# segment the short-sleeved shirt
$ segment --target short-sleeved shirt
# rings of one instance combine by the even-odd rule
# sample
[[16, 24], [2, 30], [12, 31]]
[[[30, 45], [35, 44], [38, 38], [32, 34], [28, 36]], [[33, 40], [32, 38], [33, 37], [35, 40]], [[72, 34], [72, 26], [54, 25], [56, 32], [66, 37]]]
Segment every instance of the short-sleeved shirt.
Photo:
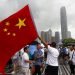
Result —
[[75, 52], [74, 50], [72, 56], [73, 54], [72, 62], [73, 60], [73, 65], [75, 65]]
[[26, 52], [22, 55], [22, 59], [21, 66], [25, 68], [29, 68], [29, 63], [25, 62], [25, 60], [29, 60], [29, 56]]
[[53, 66], [58, 66], [58, 61], [59, 51], [57, 49], [50, 46], [48, 46], [48, 48], [47, 59], [46, 64]]
[[43, 52], [40, 50], [38, 50], [34, 52], [35, 64], [36, 65], [41, 65], [43, 61], [43, 57], [38, 58], [38, 56], [42, 56]]

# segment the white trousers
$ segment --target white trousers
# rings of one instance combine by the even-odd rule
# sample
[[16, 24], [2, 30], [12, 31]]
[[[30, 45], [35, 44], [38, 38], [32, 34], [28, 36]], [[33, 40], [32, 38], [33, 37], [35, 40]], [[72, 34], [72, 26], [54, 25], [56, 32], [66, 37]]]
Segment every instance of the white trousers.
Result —
[[30, 69], [28, 68], [22, 68], [22, 73], [23, 71], [24, 75], [31, 75]]

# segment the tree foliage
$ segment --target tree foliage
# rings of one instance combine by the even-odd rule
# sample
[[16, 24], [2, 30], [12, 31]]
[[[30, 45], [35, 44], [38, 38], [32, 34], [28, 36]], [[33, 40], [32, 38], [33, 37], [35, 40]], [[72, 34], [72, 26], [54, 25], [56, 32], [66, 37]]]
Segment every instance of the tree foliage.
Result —
[[64, 39], [62, 42], [64, 46], [71, 45], [73, 45], [74, 44], [75, 46], [75, 39], [69, 38], [68, 39]]

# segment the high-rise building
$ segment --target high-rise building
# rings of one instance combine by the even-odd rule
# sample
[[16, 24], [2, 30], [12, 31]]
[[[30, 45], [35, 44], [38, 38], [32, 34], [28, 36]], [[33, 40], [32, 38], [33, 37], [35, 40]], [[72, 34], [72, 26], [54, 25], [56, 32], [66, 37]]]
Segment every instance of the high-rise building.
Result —
[[60, 42], [60, 36], [59, 32], [55, 32], [55, 41], [58, 45]]
[[52, 37], [51, 41], [54, 42], [55, 42], [55, 36], [52, 36]]
[[44, 41], [45, 39], [45, 32], [43, 31], [41, 31], [41, 37]]
[[52, 36], [52, 32], [50, 28], [48, 31], [41, 31], [41, 35], [42, 39], [44, 39], [46, 42], [51, 43], [52, 41], [51, 42]]
[[72, 32], [68, 31], [68, 38], [71, 38], [71, 33]]
[[61, 32], [62, 40], [68, 38], [68, 32], [67, 25], [67, 21], [66, 8], [65, 7], [61, 7], [60, 13], [61, 19]]
[[53, 30], [49, 29], [48, 34], [49, 34], [49, 38], [48, 42], [51, 43], [52, 41], [52, 31]]
[[49, 32], [47, 30], [45, 33], [45, 41], [48, 42], [49, 42]]

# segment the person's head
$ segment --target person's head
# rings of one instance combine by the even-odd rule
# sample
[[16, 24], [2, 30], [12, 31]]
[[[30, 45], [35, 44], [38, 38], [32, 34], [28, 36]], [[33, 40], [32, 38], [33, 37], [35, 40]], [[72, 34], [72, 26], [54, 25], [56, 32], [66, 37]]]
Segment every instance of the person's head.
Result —
[[74, 47], [74, 52], [75, 50], [75, 45]]
[[51, 44], [52, 47], [56, 48], [56, 44], [57, 43], [53, 42]]
[[74, 46], [72, 46], [74, 45], [70, 46], [70, 50], [73, 51], [74, 50]]
[[38, 50], [42, 48], [41, 44], [39, 43], [38, 42], [37, 47]]
[[28, 46], [24, 47], [24, 52], [27, 52], [28, 54], [28, 47], [26, 47]]
[[38, 43], [38, 41], [34, 41], [29, 44], [31, 45], [37, 45]]

